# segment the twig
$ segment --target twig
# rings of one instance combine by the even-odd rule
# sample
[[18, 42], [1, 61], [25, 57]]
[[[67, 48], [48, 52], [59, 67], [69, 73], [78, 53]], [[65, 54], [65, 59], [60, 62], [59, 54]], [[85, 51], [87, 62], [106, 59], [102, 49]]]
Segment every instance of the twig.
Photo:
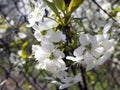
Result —
[[117, 22], [110, 14], [99, 5], [96, 1], [97, 0], [92, 0], [100, 9], [110, 17], [113, 21]]

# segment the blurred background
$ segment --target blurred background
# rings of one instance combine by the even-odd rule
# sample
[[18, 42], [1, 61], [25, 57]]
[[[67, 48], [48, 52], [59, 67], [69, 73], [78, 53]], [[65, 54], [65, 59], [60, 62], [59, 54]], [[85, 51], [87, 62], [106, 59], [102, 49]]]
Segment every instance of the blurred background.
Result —
[[[33, 34], [33, 29], [28, 27], [26, 27], [28, 23], [27, 21], [27, 17], [34, 7], [32, 3], [32, 0], [0, 0], [0, 90], [57, 90], [56, 86], [49, 83], [51, 82], [44, 79], [46, 76], [50, 76], [50, 74], [49, 73], [42, 70], [36, 70], [34, 66], [37, 62], [30, 56], [32, 51], [31, 49], [32, 45], [32, 44], [36, 44], [38, 43], [34, 37]], [[113, 22], [111, 27], [112, 33], [113, 38], [116, 39], [117, 43], [115, 47], [115, 51], [110, 60], [109, 60], [103, 65], [97, 68], [86, 73], [86, 80], [88, 88], [88, 90], [120, 90], [120, 0], [96, 0], [101, 6], [103, 8], [111, 15], [117, 20], [117, 22]], [[95, 30], [102, 29], [107, 22], [111, 21], [111, 18], [107, 16], [106, 17], [104, 12], [91, 0], [86, 0], [84, 4], [81, 6], [80, 13], [76, 13], [77, 16], [83, 17], [87, 17], [87, 19], [83, 20], [83, 22], [86, 28], [91, 30]], [[74, 86], [68, 88], [68, 90], [79, 90], [78, 86], [74, 84]], [[70, 0], [66, 0], [64, 1], [68, 1]], [[101, 14], [104, 13], [104, 15]]]

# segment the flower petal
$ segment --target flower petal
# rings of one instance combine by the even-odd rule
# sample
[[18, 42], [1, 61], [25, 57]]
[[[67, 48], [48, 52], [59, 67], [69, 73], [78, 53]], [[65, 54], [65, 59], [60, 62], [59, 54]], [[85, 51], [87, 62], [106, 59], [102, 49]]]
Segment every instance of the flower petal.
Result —
[[95, 62], [96, 60], [90, 53], [86, 52], [84, 56], [84, 60], [87, 65], [86, 71], [93, 69], [95, 66]]
[[79, 38], [79, 40], [82, 46], [83, 45], [84, 46], [89, 44], [90, 43], [89, 38], [87, 34], [81, 34]]
[[83, 53], [85, 49], [85, 47], [81, 46], [79, 47], [78, 48], [74, 50], [73, 55], [74, 53], [74, 56], [78, 57], [82, 56]]

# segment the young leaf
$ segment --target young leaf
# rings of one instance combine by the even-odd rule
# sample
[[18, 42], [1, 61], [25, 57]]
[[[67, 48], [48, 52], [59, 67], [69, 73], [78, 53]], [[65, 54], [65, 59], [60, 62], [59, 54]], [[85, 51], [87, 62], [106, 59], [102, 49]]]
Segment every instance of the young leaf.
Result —
[[28, 45], [28, 42], [24, 42], [26, 43], [23, 43], [22, 48], [22, 53], [21, 57], [26, 60], [27, 58], [27, 53], [26, 49]]
[[46, 3], [57, 16], [59, 17], [59, 13], [54, 3], [47, 1], [49, 0], [44, 0]]
[[120, 12], [120, 6], [119, 8], [115, 8], [116, 13], [117, 12]]
[[53, 0], [53, 1], [57, 8], [59, 8], [63, 13], [65, 9], [65, 5], [64, 0]]
[[70, 4], [68, 8], [68, 12], [71, 13], [77, 9], [83, 2], [85, 0], [71, 0]]

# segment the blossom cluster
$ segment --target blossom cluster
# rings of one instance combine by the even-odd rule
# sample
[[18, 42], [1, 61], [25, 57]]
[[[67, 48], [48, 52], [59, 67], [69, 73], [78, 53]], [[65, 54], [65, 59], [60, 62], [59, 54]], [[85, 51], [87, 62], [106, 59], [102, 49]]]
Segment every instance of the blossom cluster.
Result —
[[[81, 9], [82, 8], [78, 8], [75, 12], [74, 10], [70, 8], [71, 11], [68, 13], [71, 13], [70, 15], [65, 12], [58, 6], [57, 8], [53, 9], [54, 8], [50, 6], [50, 4], [54, 5], [55, 4], [54, 0], [53, 1], [49, 0], [41, 0], [40, 2], [34, 3], [35, 7], [33, 11], [28, 15], [28, 20], [29, 24], [28, 26], [33, 28], [34, 30], [34, 36], [39, 43], [39, 45], [33, 45], [32, 48], [32, 54], [34, 57], [38, 62], [35, 67], [38, 69], [42, 69], [50, 72], [53, 74], [54, 78], [48, 78], [53, 81], [51, 82], [60, 85], [60, 89], [66, 88], [67, 87], [80, 81], [81, 80], [79, 75], [75, 76], [74, 78], [70, 77], [66, 71], [70, 68], [66, 66], [70, 63], [67, 62], [71, 61], [74, 63], [70, 64], [76, 63], [80, 64], [88, 71], [100, 65], [104, 64], [106, 60], [108, 60], [111, 56], [114, 50], [115, 40], [111, 38], [109, 31], [112, 25], [112, 21], [108, 22], [104, 27], [100, 25], [104, 25], [105, 23], [100, 24], [100, 23], [96, 25], [99, 25], [97, 29], [95, 32], [95, 30], [91, 31], [87, 30], [83, 30], [79, 23], [74, 22], [76, 21], [80, 22], [79, 19], [80, 19], [79, 15], [78, 15]], [[100, 33], [98, 29], [101, 27], [103, 27], [103, 29]], [[55, 78], [59, 78], [61, 82], [56, 81]], [[56, 9], [58, 9], [59, 15], [58, 14]], [[73, 10], [74, 12], [72, 13]], [[65, 19], [67, 18], [68, 20]]]

